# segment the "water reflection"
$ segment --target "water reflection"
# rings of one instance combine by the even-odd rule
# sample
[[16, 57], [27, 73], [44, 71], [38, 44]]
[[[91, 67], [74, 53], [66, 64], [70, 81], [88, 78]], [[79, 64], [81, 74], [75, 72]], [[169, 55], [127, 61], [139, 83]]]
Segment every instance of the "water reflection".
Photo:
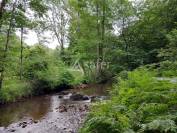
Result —
[[[8, 105], [4, 105], [0, 106], [0, 127], [6, 127], [13, 123], [15, 123], [24, 119], [28, 119], [30, 118], [34, 120], [39, 120], [44, 117], [56, 117], [56, 115], [60, 115], [56, 112], [51, 112], [57, 109], [54, 108], [56, 108], [63, 104], [65, 105], [74, 104], [68, 99], [60, 99], [59, 100], [58, 95], [48, 95], [50, 96], [45, 96], [35, 97], [31, 99], [25, 100], [24, 102], [20, 102], [14, 103]], [[90, 85], [89, 88], [81, 89], [74, 89], [69, 91], [74, 92], [78, 92], [82, 94], [92, 96], [92, 95], [97, 96], [104, 96], [108, 95], [108, 89], [110, 85], [108, 84], [106, 85]]]
[[109, 84], [98, 84], [94, 85], [96, 84], [91, 85], [90, 84], [88, 88], [81, 89], [83, 88], [77, 88], [70, 91], [74, 92], [78, 92], [85, 95], [92, 96], [107, 96], [109, 93], [109, 91], [111, 87], [111, 83], [107, 83]]
[[5, 127], [14, 122], [16, 122], [24, 118], [28, 118], [29, 117], [35, 120], [39, 120], [40, 119], [49, 111], [50, 105], [50, 97], [48, 96], [43, 96], [45, 97], [40, 97], [27, 100], [24, 102], [14, 103], [7, 105], [0, 106], [0, 126], [5, 126]]

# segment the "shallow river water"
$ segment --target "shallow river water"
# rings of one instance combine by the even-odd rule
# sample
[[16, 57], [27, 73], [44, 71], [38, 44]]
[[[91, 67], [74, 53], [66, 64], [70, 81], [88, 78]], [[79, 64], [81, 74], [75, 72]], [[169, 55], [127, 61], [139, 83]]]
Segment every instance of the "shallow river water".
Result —
[[[22, 102], [19, 102], [6, 105], [1, 105], [0, 108], [0, 133], [7, 133], [11, 132], [20, 133], [76, 133], [86, 117], [89, 111], [90, 100], [80, 101], [73, 101], [68, 98], [72, 93], [78, 93], [89, 96], [107, 96], [108, 94], [109, 86], [111, 85], [90, 85], [88, 88], [67, 90], [68, 94], [60, 93], [35, 97], [26, 100]], [[62, 99], [58, 97], [62, 95]]]

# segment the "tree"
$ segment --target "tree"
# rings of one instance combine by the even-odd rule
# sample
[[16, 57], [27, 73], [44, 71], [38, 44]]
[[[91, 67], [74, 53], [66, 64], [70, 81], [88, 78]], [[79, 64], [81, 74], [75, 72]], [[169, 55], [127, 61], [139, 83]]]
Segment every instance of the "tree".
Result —
[[7, 3], [7, 0], [2, 0], [0, 4], [0, 30], [2, 25], [3, 20], [3, 16], [5, 11], [5, 7]]
[[2, 67], [0, 73], [0, 88], [2, 88], [3, 78], [4, 80], [4, 74], [5, 66], [4, 66], [7, 55], [9, 42], [10, 37], [10, 33], [13, 27], [12, 28], [13, 22], [13, 21], [15, 13], [16, 8], [17, 4], [16, 6], [17, 2], [17, 0], [13, 3], [13, 7], [12, 8], [10, 20], [7, 32], [6, 40], [4, 49], [3, 53], [4, 52], [2, 59]]
[[[38, 12], [41, 16], [41, 10], [43, 14], [46, 9], [44, 5], [43, 5], [38, 1], [33, 0], [26, 2], [28, 1], [20, 1], [16, 0], [14, 1], [9, 1], [8, 5], [9, 5], [10, 9], [9, 7], [10, 10], [7, 10], [6, 13], [7, 16], [4, 15], [4, 20], [6, 20], [6, 21], [5, 25], [4, 23], [1, 23], [1, 27], [2, 25], [4, 26], [3, 29], [5, 31], [7, 26], [6, 40], [4, 45], [4, 49], [2, 51], [3, 53], [1, 57], [2, 62], [0, 63], [2, 64], [0, 70], [0, 88], [2, 88], [3, 78], [4, 80], [5, 64], [7, 63], [7, 59], [6, 59], [8, 55], [10, 36], [14, 33], [14, 29], [16, 28], [20, 28], [22, 33], [21, 44], [20, 53], [21, 51], [20, 62], [21, 63], [20, 70], [20, 79], [22, 75], [22, 62], [23, 56], [22, 58], [23, 50], [23, 39], [22, 41], [23, 35], [23, 30], [22, 30], [26, 25], [26, 27], [29, 26], [29, 21], [27, 17], [25, 15], [25, 7], [23, 5], [27, 3], [28, 3], [28, 6], [26, 8], [30, 8]], [[4, 8], [7, 3], [7, 1], [2, 1], [1, 6], [1, 13], [3, 17], [4, 9]], [[37, 3], [38, 5], [37, 7], [36, 8]], [[4, 32], [1, 33], [5, 34]], [[40, 6], [40, 8], [38, 7], [39, 6]], [[0, 20], [2, 22], [4, 21], [2, 21]]]
[[[41, 21], [42, 25], [39, 26], [42, 28], [42, 31], [50, 31], [52, 33], [52, 37], [57, 39], [58, 43], [60, 47], [60, 55], [63, 60], [64, 60], [64, 46], [67, 42], [67, 38], [68, 30], [67, 32], [69, 25], [69, 15], [66, 8], [67, 8], [67, 3], [61, 0], [53, 0], [51, 1], [46, 1], [46, 2], [48, 5], [48, 13], [43, 16], [40, 21]], [[43, 24], [43, 28], [42, 26]]]

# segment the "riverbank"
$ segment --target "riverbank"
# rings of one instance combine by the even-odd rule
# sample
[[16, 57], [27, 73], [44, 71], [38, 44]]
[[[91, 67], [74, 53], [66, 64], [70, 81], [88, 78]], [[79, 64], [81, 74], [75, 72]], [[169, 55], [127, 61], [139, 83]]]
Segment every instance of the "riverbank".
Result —
[[80, 128], [86, 117], [89, 111], [89, 107], [91, 103], [90, 100], [74, 101], [70, 99], [68, 99], [71, 94], [75, 94], [77, 93], [91, 97], [92, 96], [103, 96], [108, 95], [108, 90], [109, 90], [106, 85], [92, 85], [92, 88], [77, 88], [69, 90], [55, 94], [46, 95], [34, 97], [31, 99], [27, 99], [22, 102], [18, 102], [7, 105], [4, 105], [0, 107], [0, 115], [1, 113], [0, 122], [0, 132], [5, 133], [13, 132], [20, 133], [25, 133], [29, 132], [36, 133], [48, 133], [50, 130], [50, 133], [76, 133], [79, 128]]

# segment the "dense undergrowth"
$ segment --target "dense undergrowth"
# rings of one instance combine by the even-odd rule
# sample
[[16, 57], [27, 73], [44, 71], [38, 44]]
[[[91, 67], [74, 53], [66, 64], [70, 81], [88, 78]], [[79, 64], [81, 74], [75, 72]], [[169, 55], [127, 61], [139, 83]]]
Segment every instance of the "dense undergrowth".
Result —
[[[42, 74], [41, 76], [35, 79], [30, 80], [24, 79], [26, 80], [8, 79], [5, 80], [2, 88], [0, 91], [0, 103], [13, 102], [21, 99], [21, 98], [37, 95], [48, 93], [61, 91], [61, 90], [69, 88], [82, 82], [82, 74], [79, 72], [72, 73], [68, 70], [64, 70], [60, 72], [56, 71], [52, 71], [53, 69], [50, 71], [52, 72], [46, 71], [47, 72], [42, 72]], [[80, 74], [80, 77], [74, 79], [75, 73], [79, 73], [78, 75]]]
[[[50, 49], [43, 45], [38, 45], [32, 46], [30, 47], [25, 45], [23, 52], [23, 62], [22, 66], [19, 62], [19, 56], [20, 58], [19, 49], [19, 39], [14, 36], [12, 39], [13, 45], [9, 45], [12, 46], [9, 48], [13, 49], [13, 51], [9, 51], [9, 56], [7, 58], [7, 62], [5, 65], [5, 69], [4, 73], [5, 77], [3, 81], [2, 87], [0, 90], [0, 103], [13, 102], [25, 97], [47, 93], [55, 92], [60, 91], [63, 89], [66, 89], [77, 84], [79, 84], [82, 82], [83, 76], [82, 72], [77, 70], [73, 70], [66, 65], [64, 63], [59, 57], [58, 54], [59, 52], [55, 50]], [[21, 80], [20, 77], [20, 67], [22, 72], [21, 75]], [[18, 50], [16, 52], [14, 49]]]
[[161, 80], [156, 80], [157, 73], [141, 68], [127, 73], [125, 72], [120, 75], [122, 76], [118, 78], [118, 83], [114, 85], [114, 89], [111, 92], [112, 98], [108, 101], [94, 105], [92, 111], [89, 115], [83, 127], [80, 131], [82, 133], [135, 133], [133, 132], [142, 133], [176, 133], [177, 131], [177, 83], [169, 81]]

